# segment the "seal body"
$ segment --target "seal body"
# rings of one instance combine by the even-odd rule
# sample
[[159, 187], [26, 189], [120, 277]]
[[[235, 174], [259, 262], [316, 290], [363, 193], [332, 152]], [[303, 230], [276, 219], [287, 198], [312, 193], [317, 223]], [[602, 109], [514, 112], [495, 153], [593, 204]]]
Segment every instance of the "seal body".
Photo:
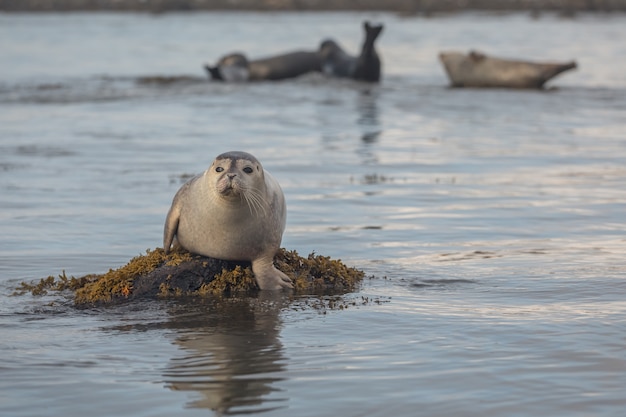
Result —
[[540, 63], [524, 61], [503, 59], [487, 56], [479, 52], [472, 51], [468, 54], [457, 52], [446, 52], [440, 53], [439, 58], [444, 67], [453, 87], [472, 87], [519, 88], [542, 88], [547, 81], [565, 71], [576, 68], [576, 62], [558, 63]]
[[250, 61], [242, 53], [236, 53], [224, 56], [218, 61], [217, 65], [213, 67], [206, 65], [205, 68], [213, 80], [232, 82], [237, 82], [271, 80], [279, 80], [297, 77], [310, 72], [317, 72], [321, 71], [321, 60], [318, 51], [295, 51], [276, 56]]
[[366, 21], [362, 24], [365, 31], [365, 38], [359, 56], [354, 56], [350, 55], [343, 50], [338, 43], [331, 39], [323, 41], [320, 47], [320, 53], [322, 61], [322, 72], [327, 75], [342, 78], [351, 78], [357, 80], [369, 82], [376, 82], [380, 81], [381, 75], [381, 61], [375, 47], [375, 42], [382, 31], [384, 25], [373, 25]]
[[219, 259], [238, 261], [250, 261], [259, 288], [265, 290], [275, 290], [283, 288], [292, 288], [291, 280], [283, 273], [274, 267], [273, 259], [280, 246], [286, 220], [286, 208], [284, 196], [279, 184], [261, 165], [255, 157], [245, 152], [228, 152], [218, 156], [206, 171], [185, 183], [175, 195], [165, 223], [163, 245], [167, 254], [175, 239], [180, 246], [193, 253]]

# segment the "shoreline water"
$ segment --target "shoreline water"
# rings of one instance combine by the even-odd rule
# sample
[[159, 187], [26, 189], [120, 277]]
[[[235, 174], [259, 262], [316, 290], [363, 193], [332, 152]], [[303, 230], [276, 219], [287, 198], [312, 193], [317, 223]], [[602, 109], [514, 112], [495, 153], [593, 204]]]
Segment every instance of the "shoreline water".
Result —
[[626, 12], [626, 0], [448, 0], [355, 0], [351, 1], [341, 0], [219, 0], [0, 0], [0, 11], [9, 12], [49, 12], [94, 11], [145, 12], [157, 13], [179, 11], [222, 11], [226, 10], [241, 11], [387, 11], [411, 15], [415, 14], [452, 13], [472, 10], [501, 12], [508, 11], [526, 11], [537, 13], [544, 11], [558, 12], [565, 15], [571, 15], [577, 12]]

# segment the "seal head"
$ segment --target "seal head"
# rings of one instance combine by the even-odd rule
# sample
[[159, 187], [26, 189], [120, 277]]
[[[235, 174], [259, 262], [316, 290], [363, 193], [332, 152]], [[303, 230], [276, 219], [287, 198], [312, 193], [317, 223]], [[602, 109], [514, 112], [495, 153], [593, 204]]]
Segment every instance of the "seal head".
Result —
[[284, 195], [278, 183], [252, 154], [234, 151], [219, 155], [204, 173], [191, 179], [180, 188], [174, 198], [165, 223], [163, 244], [166, 254], [174, 242], [193, 253], [223, 260], [250, 261], [259, 288], [265, 290], [275, 290], [283, 288], [292, 288], [291, 279], [273, 266], [273, 259], [280, 246], [286, 221], [286, 209]]
[[215, 66], [205, 65], [205, 68], [212, 80], [230, 82], [247, 82], [250, 78], [249, 62], [245, 55], [241, 53], [234, 53], [222, 57]]

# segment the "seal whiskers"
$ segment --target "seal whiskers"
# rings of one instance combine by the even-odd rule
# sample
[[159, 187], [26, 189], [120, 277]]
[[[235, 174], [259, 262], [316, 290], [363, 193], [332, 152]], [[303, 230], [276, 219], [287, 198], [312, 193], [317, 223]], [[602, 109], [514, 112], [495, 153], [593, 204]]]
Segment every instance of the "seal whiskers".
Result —
[[269, 205], [261, 193], [256, 190], [252, 188], [246, 188], [241, 194], [242, 198], [243, 198], [250, 209], [251, 212], [254, 211], [255, 216], [259, 217], [259, 213], [263, 217], [267, 215], [267, 209], [266, 209]]

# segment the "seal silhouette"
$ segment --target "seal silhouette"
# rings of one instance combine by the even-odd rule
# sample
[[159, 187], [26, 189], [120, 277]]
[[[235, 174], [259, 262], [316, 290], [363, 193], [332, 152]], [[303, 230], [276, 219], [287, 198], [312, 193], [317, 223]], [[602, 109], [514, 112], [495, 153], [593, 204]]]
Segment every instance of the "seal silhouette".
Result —
[[163, 244], [166, 254], [174, 242], [193, 253], [223, 260], [250, 261], [257, 285], [263, 290], [276, 290], [284, 288], [293, 288], [290, 278], [274, 266], [273, 259], [280, 246], [286, 221], [286, 206], [283, 193], [279, 184], [254, 156], [245, 152], [233, 151], [219, 155], [207, 170], [185, 183], [175, 195], [165, 223]]

